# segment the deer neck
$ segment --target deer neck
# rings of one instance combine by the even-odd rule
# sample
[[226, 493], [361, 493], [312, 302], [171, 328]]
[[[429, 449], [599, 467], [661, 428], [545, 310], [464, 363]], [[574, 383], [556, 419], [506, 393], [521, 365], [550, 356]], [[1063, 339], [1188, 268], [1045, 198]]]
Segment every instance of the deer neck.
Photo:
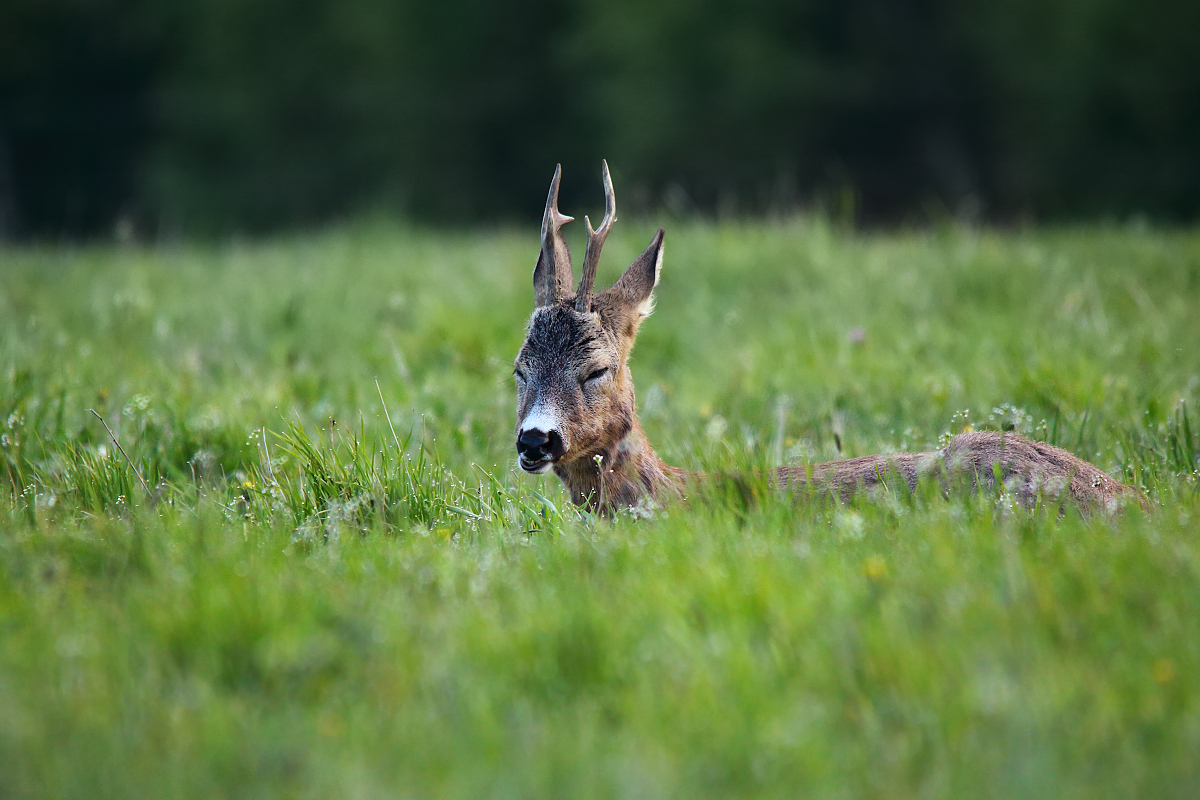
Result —
[[682, 495], [684, 471], [665, 464], [655, 453], [639, 423], [635, 417], [628, 432], [615, 443], [554, 469], [569, 491], [573, 503], [595, 512], [610, 514], [617, 510], [638, 506], [646, 500], [659, 501]]

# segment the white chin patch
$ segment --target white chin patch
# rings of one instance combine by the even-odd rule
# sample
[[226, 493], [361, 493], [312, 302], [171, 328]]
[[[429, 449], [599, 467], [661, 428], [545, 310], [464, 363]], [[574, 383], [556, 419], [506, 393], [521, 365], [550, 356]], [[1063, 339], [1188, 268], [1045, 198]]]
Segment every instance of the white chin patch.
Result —
[[536, 465], [531, 467], [526, 465], [524, 461], [519, 459], [519, 464], [522, 470], [527, 472], [527, 473], [539, 475], [543, 474], [550, 470], [552, 466], [552, 462], [548, 461], [540, 462]]

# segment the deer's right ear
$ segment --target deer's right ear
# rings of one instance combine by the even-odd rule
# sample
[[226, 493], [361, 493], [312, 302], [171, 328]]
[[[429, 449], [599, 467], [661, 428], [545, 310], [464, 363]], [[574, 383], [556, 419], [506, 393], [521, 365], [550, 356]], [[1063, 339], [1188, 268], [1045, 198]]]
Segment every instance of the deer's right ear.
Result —
[[552, 277], [547, 275], [547, 269], [543, 252], [539, 252], [533, 276], [533, 281], [535, 293], [535, 308], [554, 304], [557, 300], [557, 276]]
[[620, 296], [628, 306], [633, 307], [643, 318], [652, 312], [654, 303], [653, 292], [659, 280], [662, 262], [664, 231], [660, 228], [644, 252], [635, 259], [622, 276], [607, 292]]

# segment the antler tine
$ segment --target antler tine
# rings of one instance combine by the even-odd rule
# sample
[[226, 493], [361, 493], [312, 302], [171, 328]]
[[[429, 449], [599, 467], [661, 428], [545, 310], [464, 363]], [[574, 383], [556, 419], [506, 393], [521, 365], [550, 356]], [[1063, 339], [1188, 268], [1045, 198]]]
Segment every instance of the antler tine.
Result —
[[606, 159], [603, 163], [603, 180], [605, 192], [605, 215], [598, 230], [592, 230], [589, 218], [584, 217], [588, 232], [588, 237], [583, 268], [575, 305], [576, 311], [585, 313], [590, 312], [593, 287], [601, 251], [606, 238], [616, 220], [616, 210], [615, 195]]
[[561, 175], [561, 164], [557, 164], [548, 195], [541, 231], [543, 245], [547, 244], [548, 236], [558, 235], [559, 228], [563, 225], [575, 219], [559, 212], [558, 205], [558, 198]]
[[[571, 278], [570, 254], [560, 230], [562, 225], [571, 222], [574, 218], [561, 213], [558, 208], [558, 198], [561, 175], [561, 164], [557, 164], [548, 194], [541, 230], [542, 255], [538, 265], [545, 267], [541, 276], [544, 283], [542, 287], [548, 303], [553, 304], [569, 289]], [[560, 275], [565, 270], [565, 281], [560, 279]]]

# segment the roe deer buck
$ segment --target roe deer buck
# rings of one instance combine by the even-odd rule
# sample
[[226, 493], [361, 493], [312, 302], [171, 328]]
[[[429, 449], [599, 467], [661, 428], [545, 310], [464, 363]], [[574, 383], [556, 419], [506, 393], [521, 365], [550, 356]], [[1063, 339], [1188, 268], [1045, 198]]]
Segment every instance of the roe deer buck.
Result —
[[[649, 245], [610, 289], [592, 293], [602, 246], [616, 218], [615, 199], [607, 162], [603, 167], [606, 211], [598, 231], [585, 216], [588, 236], [581, 280], [575, 292], [570, 255], [560, 227], [573, 219], [557, 210], [561, 165], [554, 170], [541, 229], [541, 251], [534, 270], [535, 308], [514, 367], [518, 398], [517, 449], [521, 469], [538, 475], [552, 468], [568, 489], [574, 504], [608, 514], [647, 498], [653, 501], [682, 496], [685, 486], [695, 476], [662, 462], [649, 444], [636, 416], [634, 388], [627, 362], [641, 321], [651, 313], [663, 256], [663, 229], [658, 230]], [[998, 478], [1023, 506], [1032, 507], [1040, 497], [1073, 501], [1083, 513], [1112, 512], [1130, 497], [1144, 503], [1139, 493], [1066, 451], [1010, 433], [980, 431], [959, 434], [941, 451], [868, 456], [813, 465], [779, 468], [771, 477], [780, 487], [834, 494], [844, 500], [859, 489], [875, 486], [890, 475], [903, 478], [913, 490], [922, 476], [935, 476], [945, 487], [955, 478], [970, 487], [993, 486]]]

